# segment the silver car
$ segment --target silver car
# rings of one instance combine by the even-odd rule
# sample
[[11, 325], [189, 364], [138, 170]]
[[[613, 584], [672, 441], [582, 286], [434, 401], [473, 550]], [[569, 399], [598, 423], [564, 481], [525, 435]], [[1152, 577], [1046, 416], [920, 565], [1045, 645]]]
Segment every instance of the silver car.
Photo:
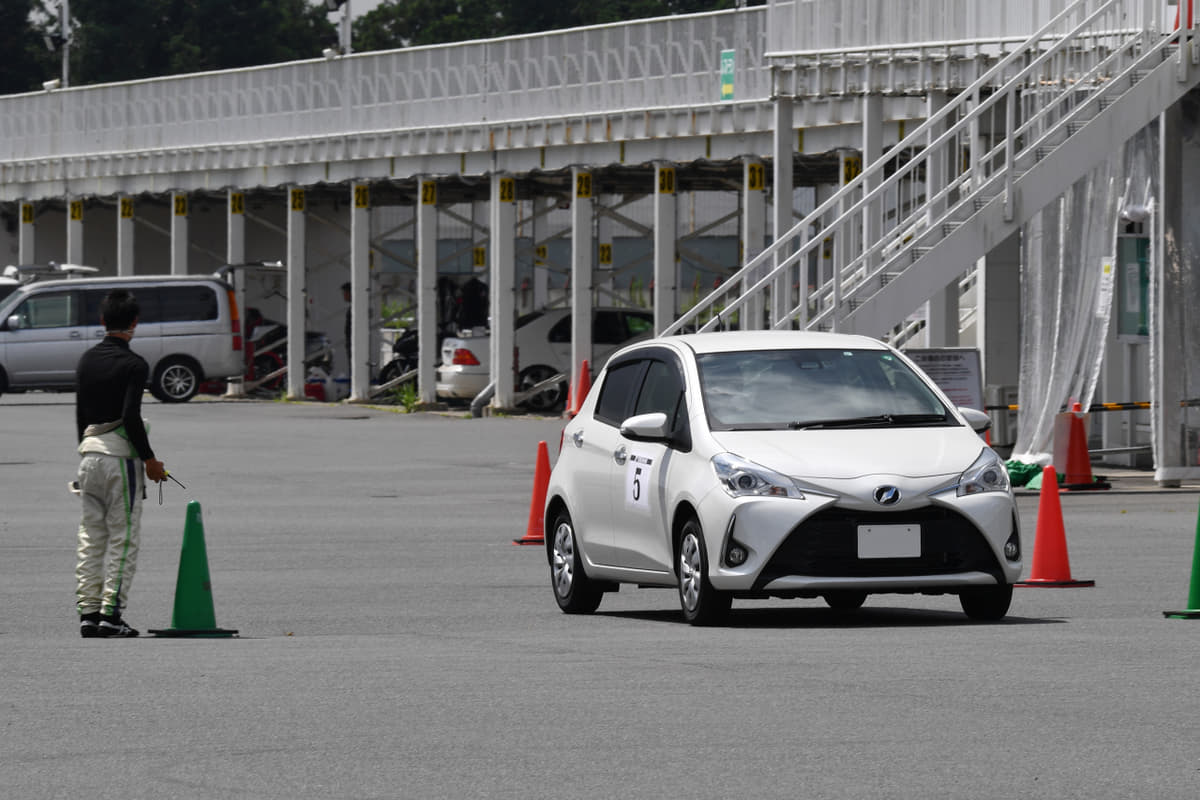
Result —
[[1023, 566], [1018, 517], [1005, 466], [980, 437], [989, 419], [982, 412], [958, 408], [903, 354], [870, 337], [782, 331], [687, 335], [657, 339], [628, 347], [613, 355], [579, 413], [564, 429], [559, 456], [550, 477], [544, 519], [552, 588], [559, 606], [568, 613], [590, 613], [617, 584], [676, 587], [685, 619], [697, 625], [721, 620], [734, 598], [824, 598], [834, 609], [853, 610], [874, 593], [956, 594], [967, 616], [990, 621], [1005, 616]]

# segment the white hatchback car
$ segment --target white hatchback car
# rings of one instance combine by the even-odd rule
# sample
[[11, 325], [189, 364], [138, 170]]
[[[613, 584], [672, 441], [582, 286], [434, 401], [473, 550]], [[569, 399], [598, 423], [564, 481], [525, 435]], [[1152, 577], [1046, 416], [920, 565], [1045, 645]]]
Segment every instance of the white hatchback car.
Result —
[[697, 625], [721, 620], [734, 598], [822, 598], [834, 609], [853, 610], [872, 593], [955, 594], [969, 618], [992, 621], [1006, 615], [1023, 566], [1018, 516], [1004, 463], [980, 438], [988, 417], [980, 411], [958, 408], [902, 353], [871, 338], [826, 333], [730, 332], [660, 338], [630, 346], [613, 355], [576, 417], [566, 425], [547, 493], [545, 529], [553, 592], [566, 613], [589, 613], [620, 583], [677, 588], [685, 620]]
[[[552, 309], [523, 315], [516, 323], [515, 338], [519, 367], [515, 389], [526, 390], [558, 374], [571, 375], [571, 309]], [[444, 339], [441, 346], [441, 362], [437, 370], [436, 391], [439, 397], [454, 399], [472, 399], [486, 387], [490, 379], [490, 335]], [[598, 370], [609, 356], [622, 345], [650, 338], [653, 334], [653, 315], [649, 312], [634, 309], [596, 308], [593, 317], [593, 349], [590, 370]], [[547, 389], [529, 398], [524, 404], [534, 411], [548, 411], [561, 407], [567, 394], [568, 381], [564, 380], [558, 386]]]

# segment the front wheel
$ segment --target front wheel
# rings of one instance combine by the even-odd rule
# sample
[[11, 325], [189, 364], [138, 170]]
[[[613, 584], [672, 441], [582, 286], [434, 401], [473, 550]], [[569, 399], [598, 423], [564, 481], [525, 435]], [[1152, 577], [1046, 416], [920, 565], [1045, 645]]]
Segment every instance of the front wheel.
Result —
[[1013, 587], [1010, 583], [1001, 585], [966, 589], [960, 593], [960, 603], [965, 614], [971, 619], [983, 621], [996, 621], [1002, 619], [1007, 613], [1011, 603]]
[[595, 612], [601, 602], [603, 593], [585, 573], [577, 546], [574, 529], [569, 513], [564, 509], [557, 512], [553, 525], [551, 561], [551, 574], [552, 586], [557, 603], [562, 611], [569, 614], [583, 614]]
[[678, 589], [684, 620], [693, 625], [710, 625], [719, 622], [725, 617], [731, 606], [732, 595], [713, 589], [708, 577], [708, 557], [703, 534], [699, 522], [694, 517], [685, 523], [681, 533], [678, 562]]
[[151, 386], [151, 392], [162, 403], [180, 403], [188, 401], [197, 393], [202, 378], [200, 371], [194, 363], [184, 358], [177, 357], [164, 360], [155, 371]]

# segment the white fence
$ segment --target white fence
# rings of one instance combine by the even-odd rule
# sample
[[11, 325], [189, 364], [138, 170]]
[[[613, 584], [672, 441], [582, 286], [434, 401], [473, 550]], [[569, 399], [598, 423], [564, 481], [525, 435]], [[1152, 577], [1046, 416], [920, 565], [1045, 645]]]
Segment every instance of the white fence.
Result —
[[245, 69], [0, 97], [0, 163], [95, 154], [132, 154], [182, 148], [219, 147], [401, 130], [439, 129], [685, 106], [716, 105], [720, 100], [720, 53], [726, 49], [737, 51], [736, 96], [739, 100], [766, 100], [770, 94], [770, 73], [763, 57], [767, 12], [762, 8], [673, 17], [517, 37], [371, 53]]

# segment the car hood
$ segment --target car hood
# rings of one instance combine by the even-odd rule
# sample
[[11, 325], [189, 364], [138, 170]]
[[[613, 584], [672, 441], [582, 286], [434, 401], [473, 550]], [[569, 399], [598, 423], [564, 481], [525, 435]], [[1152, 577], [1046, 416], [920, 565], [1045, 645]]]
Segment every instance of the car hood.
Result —
[[975, 461], [985, 444], [976, 433], [963, 426], [947, 427], [885, 428], [826, 430], [785, 430], [713, 432], [712, 437], [720, 448], [778, 472], [800, 479], [819, 480], [849, 480], [876, 475], [901, 476], [916, 479], [958, 475]]

